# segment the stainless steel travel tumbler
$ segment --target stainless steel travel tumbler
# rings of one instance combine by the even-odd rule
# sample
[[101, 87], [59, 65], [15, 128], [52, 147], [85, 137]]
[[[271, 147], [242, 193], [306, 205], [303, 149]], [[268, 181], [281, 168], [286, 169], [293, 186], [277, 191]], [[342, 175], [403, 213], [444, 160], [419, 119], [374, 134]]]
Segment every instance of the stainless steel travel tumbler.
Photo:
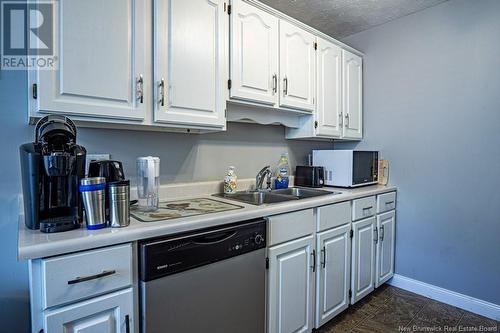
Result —
[[108, 184], [109, 194], [109, 221], [111, 227], [127, 227], [130, 223], [130, 183], [127, 179], [123, 181], [119, 181]]
[[105, 197], [106, 181], [104, 177], [92, 177], [81, 179], [80, 186], [80, 190], [85, 210], [86, 222], [87, 229], [92, 230], [106, 227], [105, 202]]

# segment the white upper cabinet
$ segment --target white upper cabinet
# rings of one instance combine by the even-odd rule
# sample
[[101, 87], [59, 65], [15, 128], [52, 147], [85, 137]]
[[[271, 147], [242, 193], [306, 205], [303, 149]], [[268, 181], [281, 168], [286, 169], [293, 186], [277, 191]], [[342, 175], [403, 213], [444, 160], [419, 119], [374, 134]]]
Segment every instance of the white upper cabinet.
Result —
[[314, 111], [315, 107], [314, 99], [315, 91], [315, 67], [316, 69], [315, 43], [316, 37], [310, 33], [284, 20], [280, 20], [279, 62], [280, 66], [280, 84], [281, 88], [280, 97], [280, 107]]
[[344, 86], [343, 99], [344, 127], [344, 138], [355, 139], [362, 139], [362, 58], [346, 50], [343, 50], [343, 88]]
[[39, 70], [32, 79], [32, 83], [36, 83], [38, 90], [37, 99], [32, 99], [30, 116], [42, 116], [45, 112], [71, 115], [134, 120], [143, 120], [146, 111], [145, 81], [151, 79], [150, 73], [146, 73], [146, 58], [144, 52], [144, 41], [145, 15], [144, 0], [78, 0], [60, 0], [53, 10], [53, 47], [58, 60], [59, 70]]
[[224, 11], [224, 0], [154, 0], [154, 121], [178, 125], [209, 127], [223, 127], [225, 123], [225, 55], [226, 27], [228, 19]]
[[317, 98], [316, 119], [317, 123], [315, 123], [316, 135], [330, 137], [340, 137], [342, 134], [342, 84], [341, 76], [342, 66], [342, 51], [340, 47], [324, 39], [318, 38], [317, 57], [317, 70], [316, 74], [317, 84]]
[[230, 98], [238, 99], [266, 104], [273, 106], [277, 105], [278, 95], [278, 18], [241, 0], [235, 0], [232, 4], [231, 22], [230, 29], [230, 77], [231, 81]]

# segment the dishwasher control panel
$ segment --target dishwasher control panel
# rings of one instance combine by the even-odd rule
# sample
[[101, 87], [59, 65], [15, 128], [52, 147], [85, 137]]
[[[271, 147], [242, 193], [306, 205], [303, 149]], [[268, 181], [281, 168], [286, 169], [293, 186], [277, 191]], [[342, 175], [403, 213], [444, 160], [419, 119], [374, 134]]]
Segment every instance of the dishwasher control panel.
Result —
[[185, 271], [190, 269], [233, 257], [266, 247], [266, 220], [260, 220], [249, 221], [229, 227], [223, 227], [202, 231], [196, 231], [185, 234], [167, 238], [143, 241], [139, 243], [139, 253], [140, 277], [141, 281], [149, 281], [161, 277]]
[[264, 235], [256, 231], [251, 235], [237, 241], [233, 244], [231, 244], [228, 248], [228, 252], [237, 251], [243, 252], [241, 251], [249, 249], [261, 248], [263, 243], [265, 243]]

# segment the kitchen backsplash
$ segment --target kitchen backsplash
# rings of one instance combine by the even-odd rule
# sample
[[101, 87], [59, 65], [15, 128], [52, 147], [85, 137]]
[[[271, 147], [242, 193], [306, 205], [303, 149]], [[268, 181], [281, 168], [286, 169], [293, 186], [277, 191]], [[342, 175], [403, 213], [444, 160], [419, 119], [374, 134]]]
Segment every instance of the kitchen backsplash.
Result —
[[79, 128], [78, 142], [86, 148], [89, 153], [111, 153], [111, 158], [122, 161], [126, 177], [130, 179], [135, 185], [136, 163], [136, 157], [151, 155], [161, 157], [161, 184], [184, 182], [222, 180], [229, 166], [234, 165], [239, 179], [254, 178], [259, 170], [266, 165], [275, 168], [282, 152], [288, 152], [293, 174], [296, 164], [307, 164], [308, 156], [312, 149], [333, 149], [333, 142], [321, 142], [289, 140], [284, 139], [284, 128], [280, 126], [267, 126], [252, 124], [230, 123], [226, 132], [202, 135], [153, 132], [146, 132]]

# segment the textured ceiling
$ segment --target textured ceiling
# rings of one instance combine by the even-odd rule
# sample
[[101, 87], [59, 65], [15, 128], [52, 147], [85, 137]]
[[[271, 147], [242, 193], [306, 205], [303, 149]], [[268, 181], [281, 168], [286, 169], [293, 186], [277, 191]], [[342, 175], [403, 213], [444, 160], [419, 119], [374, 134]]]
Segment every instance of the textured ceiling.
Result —
[[274, 8], [331, 36], [339, 39], [350, 35], [407, 15], [438, 4], [448, 0], [262, 0], [260, 1]]

